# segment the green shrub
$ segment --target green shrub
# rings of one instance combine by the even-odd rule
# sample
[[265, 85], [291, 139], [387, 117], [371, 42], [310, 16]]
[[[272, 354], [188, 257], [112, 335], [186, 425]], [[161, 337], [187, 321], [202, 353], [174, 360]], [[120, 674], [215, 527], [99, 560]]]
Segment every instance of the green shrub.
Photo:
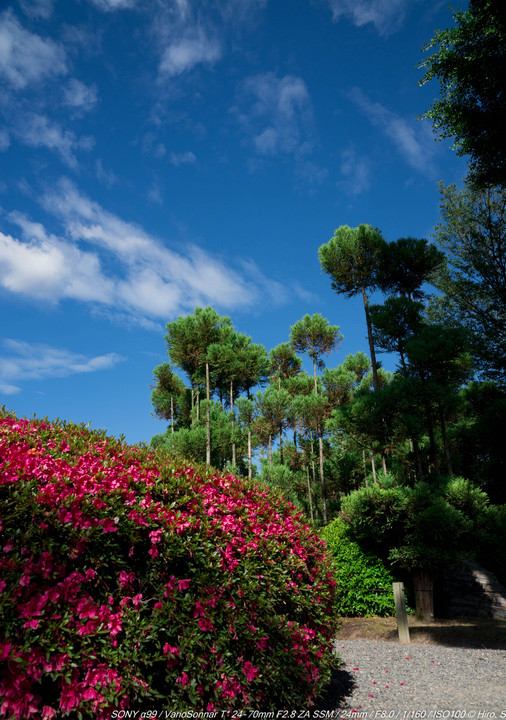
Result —
[[321, 535], [326, 542], [335, 562], [337, 569], [336, 579], [339, 598], [338, 611], [341, 616], [388, 616], [396, 614], [392, 590], [393, 577], [379, 558], [371, 553], [364, 552], [357, 543], [350, 540], [346, 534], [346, 524], [341, 518], [337, 518], [322, 530]]
[[503, 550], [506, 546], [506, 505], [490, 505], [485, 510], [480, 521], [479, 544], [476, 554], [478, 561], [484, 565], [487, 569], [495, 573], [499, 581], [506, 586], [506, 555]]
[[166, 456], [123, 444], [80, 426], [25, 420], [0, 412], [0, 611], [3, 639], [0, 643], [0, 715], [19, 720], [30, 717], [110, 718], [112, 709], [148, 707], [174, 710], [287, 709], [304, 706], [328, 681], [333, 663], [331, 644], [336, 627], [335, 584], [324, 544], [289, 504], [253, 483], [168, 461]]

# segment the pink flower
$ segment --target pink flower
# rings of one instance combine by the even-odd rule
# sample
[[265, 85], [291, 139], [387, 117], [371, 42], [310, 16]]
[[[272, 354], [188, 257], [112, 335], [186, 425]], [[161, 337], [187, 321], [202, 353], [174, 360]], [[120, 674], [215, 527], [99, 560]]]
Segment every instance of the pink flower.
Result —
[[149, 536], [152, 544], [157, 544], [160, 540], [160, 539], [163, 534], [163, 530], [160, 529], [149, 532]]
[[254, 667], [250, 661], [245, 661], [243, 668], [243, 672], [246, 676], [246, 679], [250, 682], [256, 678], [257, 678], [259, 673], [258, 669]]
[[132, 603], [135, 608], [137, 608], [140, 606], [143, 595], [141, 594], [136, 594], [132, 599]]
[[200, 601], [201, 600], [197, 600], [193, 613], [193, 617], [196, 618], [200, 616], [204, 616], [205, 614], [205, 610]]
[[122, 570], [119, 575], [119, 582], [122, 587], [128, 585], [132, 584], [135, 579], [135, 574], [133, 571], [129, 573], [125, 572], [127, 571]]
[[168, 653], [174, 656], [179, 656], [179, 648], [170, 646], [167, 642], [163, 648], [163, 653], [165, 657]]
[[28, 621], [24, 624], [24, 628], [37, 629], [39, 626], [39, 620], [37, 619], [33, 619]]
[[189, 678], [188, 676], [184, 671], [181, 676], [176, 679], [176, 682], [181, 684], [183, 686], [187, 685], [189, 682]]
[[49, 706], [43, 706], [42, 713], [42, 720], [51, 720], [56, 717], [56, 710], [53, 708]]
[[178, 582], [178, 589], [180, 592], [185, 590], [188, 589], [191, 583], [191, 579], [183, 579]]

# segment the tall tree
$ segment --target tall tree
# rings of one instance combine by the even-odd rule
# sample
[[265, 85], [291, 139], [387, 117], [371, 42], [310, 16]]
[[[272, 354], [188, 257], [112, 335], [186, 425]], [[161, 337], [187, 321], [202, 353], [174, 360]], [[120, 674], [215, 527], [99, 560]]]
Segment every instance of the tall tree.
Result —
[[161, 418], [170, 419], [171, 427], [171, 433], [173, 436], [175, 429], [175, 423], [176, 405], [177, 399], [184, 395], [186, 389], [184, 383], [175, 373], [172, 366], [168, 363], [163, 363], [154, 369], [153, 374], [156, 384], [151, 394], [151, 400], [156, 416]]
[[[318, 387], [316, 369], [324, 369], [323, 357], [337, 348], [342, 338], [339, 327], [330, 325], [328, 320], [317, 314], [311, 316], [307, 314], [290, 328], [290, 342], [295, 351], [306, 354], [313, 360], [314, 382], [314, 395], [318, 396]], [[319, 448], [320, 479], [322, 491], [322, 506], [324, 523], [327, 524], [327, 516], [323, 453], [323, 422], [320, 417], [320, 404], [316, 401], [314, 402], [315, 414], [318, 407], [318, 426]]]
[[366, 224], [362, 224], [355, 228], [347, 226], [340, 226], [328, 243], [321, 246], [318, 251], [319, 260], [323, 271], [330, 276], [332, 288], [338, 293], [350, 297], [361, 294], [363, 299], [373, 376], [374, 388], [378, 388], [378, 365], [376, 359], [369, 313], [369, 304], [367, 292], [378, 288], [380, 281], [379, 269], [385, 244], [385, 240], [378, 229]]
[[210, 384], [209, 361], [207, 357], [207, 351], [210, 345], [223, 339], [232, 329], [230, 318], [221, 316], [211, 307], [202, 308], [197, 306], [192, 316], [180, 317], [175, 321], [167, 324], [168, 333], [166, 337], [169, 355], [172, 360], [190, 374], [193, 383], [198, 373], [205, 369], [206, 401], [206, 463], [211, 464], [210, 394]]
[[405, 347], [408, 340], [422, 324], [423, 304], [404, 296], [387, 298], [383, 305], [370, 305], [370, 317], [375, 345], [379, 352], [397, 352], [400, 357], [402, 369], [406, 369], [405, 354]]
[[331, 326], [328, 321], [321, 314], [317, 313], [311, 316], [307, 314], [290, 328], [290, 343], [295, 352], [307, 354], [311, 359], [313, 363], [315, 394], [318, 394], [316, 369], [324, 369], [323, 357], [329, 354], [337, 348], [342, 339], [342, 335], [338, 326]]
[[506, 189], [496, 188], [477, 190], [468, 183], [460, 192], [455, 185], [441, 186], [441, 219], [433, 233], [438, 246], [446, 253], [446, 263], [435, 273], [434, 284], [444, 295], [430, 304], [430, 316], [437, 321], [452, 325], [459, 324], [467, 328], [475, 339], [473, 351], [478, 369], [486, 377], [506, 385]]
[[272, 379], [277, 381], [278, 389], [281, 389], [282, 382], [287, 380], [297, 375], [301, 371], [302, 361], [296, 354], [291, 343], [282, 343], [269, 351], [269, 372]]
[[503, 0], [470, 0], [468, 10], [454, 12], [455, 27], [438, 31], [424, 49], [432, 53], [419, 65], [426, 70], [420, 85], [435, 79], [439, 81], [441, 88], [441, 97], [435, 100], [423, 117], [432, 119], [435, 131], [441, 138], [454, 137], [458, 155], [469, 155], [472, 179], [480, 185], [506, 185], [506, 94], [504, 90], [504, 79], [506, 75], [506, 15]]
[[426, 296], [422, 287], [432, 275], [444, 262], [444, 254], [435, 245], [431, 244], [425, 239], [407, 237], [385, 244], [381, 254], [381, 265], [379, 271], [379, 286], [383, 292], [398, 294], [412, 300], [421, 300]]
[[238, 398], [236, 405], [239, 416], [239, 422], [246, 428], [247, 434], [247, 446], [248, 468], [248, 478], [252, 479], [252, 429], [255, 416], [255, 402], [249, 398]]
[[259, 412], [270, 427], [279, 434], [281, 464], [284, 464], [283, 447], [283, 433], [288, 425], [288, 418], [291, 402], [291, 398], [288, 392], [283, 389], [279, 390], [271, 386], [263, 392], [256, 395], [257, 407]]
[[191, 384], [192, 398], [192, 410], [194, 405], [195, 386], [198, 386], [201, 380], [202, 357], [198, 346], [196, 329], [194, 316], [191, 315], [178, 317], [176, 321], [167, 323], [167, 334], [165, 338], [167, 345], [167, 349], [170, 360], [177, 366], [181, 368], [188, 376]]

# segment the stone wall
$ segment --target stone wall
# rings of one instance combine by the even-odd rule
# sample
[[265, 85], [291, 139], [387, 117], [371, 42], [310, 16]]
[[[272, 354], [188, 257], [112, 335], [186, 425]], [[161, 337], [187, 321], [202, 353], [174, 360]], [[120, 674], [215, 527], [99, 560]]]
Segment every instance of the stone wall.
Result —
[[437, 583], [435, 590], [436, 604], [436, 616], [449, 618], [463, 616], [471, 617], [506, 618], [506, 588], [497, 580], [496, 576], [474, 561], [469, 561], [466, 567], [451, 571], [444, 579]]

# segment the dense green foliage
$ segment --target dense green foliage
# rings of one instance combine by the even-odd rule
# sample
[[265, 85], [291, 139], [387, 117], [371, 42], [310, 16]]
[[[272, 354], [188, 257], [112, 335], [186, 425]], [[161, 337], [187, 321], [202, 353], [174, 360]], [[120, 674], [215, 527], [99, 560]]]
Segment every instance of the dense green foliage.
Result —
[[346, 530], [347, 526], [343, 519], [337, 517], [321, 531], [321, 535], [327, 544], [336, 564], [336, 575], [338, 595], [338, 613], [342, 616], [389, 616], [395, 614], [395, 609], [392, 586], [395, 579], [383, 562], [377, 555], [365, 551], [354, 541], [349, 539]]
[[504, 90], [504, 79], [506, 75], [506, 17], [503, 0], [470, 0], [468, 10], [454, 12], [455, 27], [445, 30], [438, 30], [425, 49], [433, 52], [421, 65], [426, 71], [421, 84], [436, 78], [440, 83], [441, 93], [424, 116], [433, 121], [435, 131], [442, 138], [454, 136], [457, 152], [462, 155], [469, 155], [473, 180], [481, 185], [506, 185], [506, 143], [504, 131], [506, 124], [506, 96]]
[[333, 661], [330, 649], [336, 623], [334, 571], [322, 541], [304, 523], [291, 505], [263, 486], [170, 459], [167, 455], [132, 447], [80, 426], [21, 419], [3, 413], [0, 418], [0, 512], [1, 554], [0, 609], [3, 625], [0, 646], [0, 691], [3, 716], [20, 720], [33, 716], [52, 717], [110, 718], [112, 709], [169, 707], [172, 711], [299, 708], [311, 700], [328, 679]]
[[506, 387], [506, 188], [475, 189], [467, 182], [464, 189], [459, 191], [455, 185], [441, 186], [441, 219], [435, 229], [434, 237], [441, 250], [445, 252], [446, 261], [433, 277], [434, 284], [443, 294], [432, 301], [432, 317], [451, 325], [458, 324], [466, 328], [472, 341], [472, 351], [481, 375]]

